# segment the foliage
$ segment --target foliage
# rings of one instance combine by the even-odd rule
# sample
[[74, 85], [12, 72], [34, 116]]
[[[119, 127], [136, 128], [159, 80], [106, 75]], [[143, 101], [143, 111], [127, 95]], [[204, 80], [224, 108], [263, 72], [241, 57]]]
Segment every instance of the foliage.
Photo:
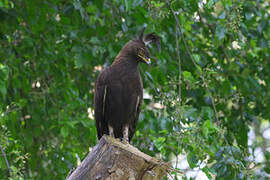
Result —
[[[269, 52], [270, 26], [269, 22], [270, 2], [262, 0], [189, 0], [169, 1], [115, 0], [111, 1], [97, 0], [90, 1], [80, 0], [62, 1], [0, 0], [0, 141], [12, 169], [10, 174], [1, 153], [0, 160], [0, 177], [15, 179], [64, 179], [71, 167], [76, 165], [77, 159], [82, 159], [97, 142], [93, 111], [93, 89], [95, 80], [102, 67], [108, 66], [125, 43], [134, 37], [146, 23], [148, 32], [154, 31], [162, 37], [162, 53], [158, 53], [155, 47], [150, 48], [153, 61], [151, 68], [141, 64], [141, 69], [145, 90], [149, 97], [145, 97], [142, 111], [133, 144], [141, 150], [151, 155], [160, 156], [165, 160], [172, 161], [178, 154], [186, 154], [190, 169], [201, 169], [210, 180], [214, 175], [218, 179], [266, 179], [270, 176], [269, 163], [269, 140], [262, 133], [269, 128], [270, 106], [270, 69]], [[256, 161], [258, 148], [262, 153], [263, 161]], [[250, 141], [248, 133], [255, 132], [255, 138]], [[173, 172], [170, 177], [177, 178]], [[183, 178], [189, 178], [185, 172]]]

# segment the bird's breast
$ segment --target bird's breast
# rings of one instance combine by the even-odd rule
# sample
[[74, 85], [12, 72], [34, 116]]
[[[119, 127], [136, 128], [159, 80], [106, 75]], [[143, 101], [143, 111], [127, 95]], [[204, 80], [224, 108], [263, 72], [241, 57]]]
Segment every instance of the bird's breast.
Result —
[[125, 89], [131, 91], [131, 92], [135, 92], [135, 91], [139, 93], [140, 92], [142, 88], [142, 84], [140, 75], [138, 74], [135, 75], [133, 74], [129, 75], [127, 75], [122, 78], [122, 84], [124, 85]]
[[119, 66], [114, 66], [108, 69], [107, 80], [109, 79], [110, 81], [105, 84], [108, 84], [110, 86], [114, 86], [117, 84], [118, 84], [117, 88], [121, 88], [121, 92], [122, 92], [127, 96], [141, 95], [143, 87], [141, 78], [139, 73], [138, 68], [132, 67], [134, 68]]

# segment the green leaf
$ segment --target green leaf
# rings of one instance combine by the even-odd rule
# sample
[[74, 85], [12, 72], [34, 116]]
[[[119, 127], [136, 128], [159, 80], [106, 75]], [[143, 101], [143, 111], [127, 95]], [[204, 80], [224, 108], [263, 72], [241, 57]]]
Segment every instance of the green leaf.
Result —
[[69, 135], [69, 128], [67, 126], [63, 126], [62, 128], [61, 126], [61, 131], [60, 131], [62, 136], [65, 138]]
[[204, 121], [202, 128], [202, 132], [204, 136], [204, 137], [208, 138], [209, 133], [212, 133], [220, 130], [212, 124], [210, 120], [205, 120], [207, 121]]
[[245, 15], [246, 19], [249, 20], [253, 17], [254, 17], [254, 14], [250, 12], [246, 12]]
[[192, 25], [191, 27], [192, 22], [188, 21], [184, 24], [185, 31], [186, 30], [187, 31], [191, 31], [192, 29]]
[[231, 91], [231, 85], [230, 81], [226, 80], [222, 83], [222, 88], [219, 89], [223, 92], [221, 93], [224, 93], [224, 95], [230, 95]]
[[73, 3], [75, 9], [81, 10], [80, 9], [82, 8], [81, 4], [79, 0], [75, 0]]
[[131, 12], [130, 11], [132, 7], [132, 0], [124, 0], [125, 2], [125, 7], [127, 12]]
[[245, 124], [243, 120], [239, 119], [237, 120], [238, 122], [236, 123], [236, 127], [237, 126], [242, 128], [238, 129], [237, 133], [235, 134], [237, 134], [236, 139], [239, 145], [241, 145], [243, 147], [247, 147], [248, 145], [248, 128], [246, 124]]
[[181, 73], [183, 74], [183, 78], [186, 80], [188, 80], [192, 82], [193, 84], [195, 81], [195, 80], [191, 73], [192, 72], [184, 71]]
[[8, 0], [4, 0], [0, 1], [0, 7], [4, 8], [8, 8], [9, 7], [8, 4]]
[[211, 127], [211, 122], [212, 121], [208, 120], [206, 121], [205, 121], [202, 127], [202, 131], [205, 137], [207, 137], [209, 132], [209, 130]]
[[98, 44], [99, 43], [99, 39], [96, 37], [91, 37], [90, 42], [94, 44]]
[[212, 8], [214, 4], [214, 0], [208, 0], [207, 5], [208, 8]]
[[7, 83], [9, 75], [9, 70], [8, 66], [1, 64], [0, 65], [0, 93], [1, 93], [3, 97], [5, 97], [7, 93]]
[[0, 92], [4, 98], [6, 96], [7, 90], [6, 85], [2, 82], [0, 82]]
[[121, 26], [123, 31], [126, 32], [127, 32], [128, 28], [128, 27], [124, 21]]
[[216, 37], [219, 39], [217, 40], [221, 40], [224, 39], [226, 31], [225, 27], [224, 27], [220, 24], [219, 23], [216, 29]]
[[225, 19], [226, 15], [226, 12], [224, 11], [220, 14], [219, 19]]
[[209, 172], [209, 168], [205, 167], [201, 170], [207, 175], [205, 176], [207, 176], [209, 180], [212, 180], [212, 176]]
[[205, 107], [202, 107], [201, 115], [206, 119], [213, 119], [214, 117], [214, 111], [212, 110], [213, 109], [207, 106], [203, 106]]
[[266, 160], [270, 160], [270, 152], [266, 151], [264, 152], [265, 158]]
[[4, 81], [8, 80], [9, 70], [8, 66], [1, 64], [0, 65], [0, 80]]
[[82, 54], [76, 54], [74, 58], [75, 62], [74, 62], [75, 64], [75, 68], [79, 68], [78, 69], [82, 68], [83, 64], [84, 66], [85, 60]]
[[266, 166], [264, 167], [264, 171], [269, 174], [270, 174], [270, 165], [269, 160], [267, 163], [266, 161]]
[[154, 140], [154, 143], [157, 149], [160, 150], [163, 148], [163, 145], [166, 139], [165, 137], [159, 137], [159, 138]]
[[184, 115], [183, 113], [183, 118], [184, 120], [188, 119], [195, 120], [196, 119], [198, 115], [197, 114], [197, 109], [192, 107], [186, 106], [185, 106], [183, 111]]
[[68, 121], [67, 123], [71, 128], [75, 128], [75, 125], [79, 123], [79, 121]]
[[198, 160], [195, 154], [191, 153], [189, 153], [187, 157], [187, 160], [189, 164], [190, 168], [192, 168], [192, 169], [196, 167], [198, 162]]
[[193, 57], [197, 64], [198, 63], [199, 65], [200, 61], [200, 56], [197, 54], [193, 54]]

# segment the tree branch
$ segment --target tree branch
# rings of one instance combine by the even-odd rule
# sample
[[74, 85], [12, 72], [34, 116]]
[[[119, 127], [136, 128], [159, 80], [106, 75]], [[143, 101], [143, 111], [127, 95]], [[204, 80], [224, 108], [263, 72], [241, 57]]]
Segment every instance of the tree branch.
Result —
[[181, 173], [181, 171], [175, 170], [170, 167], [170, 163], [166, 163], [161, 160], [153, 158], [143, 153], [136, 148], [129, 144], [124, 144], [109, 136], [105, 135], [99, 140], [98, 143], [87, 156], [83, 161], [75, 170], [68, 173], [66, 180], [80, 180], [107, 179], [114, 180], [125, 179], [129, 179], [156, 180], [160, 179], [164, 176], [171, 171]]
[[12, 170], [11, 169], [8, 161], [5, 153], [0, 143], [0, 146], [1, 152], [5, 160], [5, 162], [9, 171], [10, 175], [12, 172]]
[[180, 27], [176, 26], [175, 39], [176, 37], [176, 51], [178, 62], [178, 69], [179, 73], [178, 78], [179, 84], [178, 88], [179, 100], [180, 106], [181, 104], [181, 93], [182, 77], [182, 73], [181, 64], [181, 60], [179, 48], [179, 38], [178, 36], [179, 32], [179, 28]]

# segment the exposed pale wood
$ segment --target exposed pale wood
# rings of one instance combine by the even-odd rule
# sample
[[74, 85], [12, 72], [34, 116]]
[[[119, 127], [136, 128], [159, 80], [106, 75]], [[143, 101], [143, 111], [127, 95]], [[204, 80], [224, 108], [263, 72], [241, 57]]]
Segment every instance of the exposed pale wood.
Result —
[[67, 180], [160, 180], [163, 176], [167, 174], [168, 168], [168, 164], [154, 158], [143, 153], [133, 146], [129, 144], [124, 144], [111, 137], [104, 135], [99, 142], [87, 156], [74, 172], [70, 173], [72, 175], [68, 175]]

